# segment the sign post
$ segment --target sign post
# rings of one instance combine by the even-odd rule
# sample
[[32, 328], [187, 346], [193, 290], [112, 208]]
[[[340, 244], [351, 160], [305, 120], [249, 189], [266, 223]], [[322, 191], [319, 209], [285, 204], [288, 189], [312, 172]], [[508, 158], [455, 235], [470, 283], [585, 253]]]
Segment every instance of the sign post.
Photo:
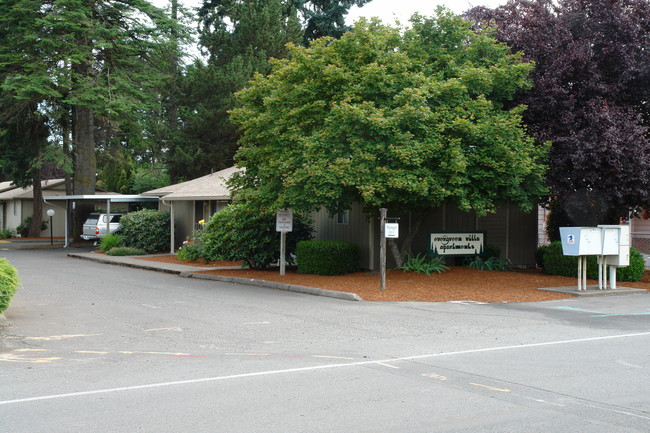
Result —
[[386, 227], [387, 208], [380, 208], [380, 291], [384, 291], [386, 288], [386, 240], [385, 231]]
[[292, 231], [293, 225], [293, 214], [292, 209], [280, 209], [276, 215], [276, 231], [281, 232], [280, 259], [280, 275], [283, 276], [285, 275], [286, 263], [286, 233]]

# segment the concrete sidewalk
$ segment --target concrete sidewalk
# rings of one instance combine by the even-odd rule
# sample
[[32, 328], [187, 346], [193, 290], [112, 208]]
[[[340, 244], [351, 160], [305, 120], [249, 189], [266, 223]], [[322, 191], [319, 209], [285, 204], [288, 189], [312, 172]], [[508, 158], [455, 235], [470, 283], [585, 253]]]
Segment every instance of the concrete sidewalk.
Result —
[[132, 256], [112, 256], [91, 252], [73, 253], [67, 253], [68, 257], [114, 265], [125, 266], [134, 268], [167, 273], [178, 275], [182, 277], [217, 281], [238, 284], [244, 284], [270, 288], [274, 289], [327, 297], [352, 301], [364, 301], [357, 294], [327, 290], [317, 288], [260, 280], [197, 273], [203, 271], [221, 269], [239, 269], [239, 266], [223, 267], [202, 267], [146, 260]]

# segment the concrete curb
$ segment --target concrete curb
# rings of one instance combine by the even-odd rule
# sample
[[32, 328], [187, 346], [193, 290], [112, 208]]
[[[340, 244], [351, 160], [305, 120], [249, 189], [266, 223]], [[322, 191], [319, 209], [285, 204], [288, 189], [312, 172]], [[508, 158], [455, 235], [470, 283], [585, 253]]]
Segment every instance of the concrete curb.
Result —
[[288, 284], [270, 281], [233, 277], [205, 274], [201, 274], [189, 272], [183, 272], [179, 275], [182, 277], [211, 280], [236, 284], [245, 284], [271, 288], [274, 289], [328, 297], [351, 301], [364, 301], [361, 297], [353, 293], [333, 291], [311, 287]]
[[578, 291], [576, 286], [552, 287], [540, 288], [539, 290], [569, 294], [578, 297], [612, 296], [620, 295], [639, 294], [646, 294], [649, 292], [644, 289], [640, 289], [624, 287], [618, 287], [615, 289], [606, 289], [600, 290], [597, 285], [588, 285], [586, 290]]
[[160, 272], [178, 275], [182, 273], [183, 271], [147, 265], [143, 265], [122, 261], [106, 259], [99, 257], [88, 257], [83, 255], [72, 253], [68, 253], [67, 256], [69, 257], [105, 264], [116, 265], [133, 268]]
[[117, 265], [139, 269], [161, 272], [177, 275], [182, 277], [217, 281], [238, 284], [245, 284], [274, 289], [325, 297], [351, 301], [364, 301], [361, 297], [353, 293], [333, 291], [328, 290], [269, 281], [204, 274], [200, 274], [195, 272], [183, 271], [156, 266], [129, 262], [117, 259], [107, 259], [103, 257], [90, 257], [85, 255], [73, 253], [67, 253], [68, 257], [80, 259], [105, 264]]

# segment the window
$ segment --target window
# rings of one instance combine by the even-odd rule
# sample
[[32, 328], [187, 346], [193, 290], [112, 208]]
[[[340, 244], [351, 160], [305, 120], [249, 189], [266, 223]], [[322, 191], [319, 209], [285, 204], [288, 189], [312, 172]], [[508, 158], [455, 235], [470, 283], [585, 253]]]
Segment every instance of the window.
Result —
[[336, 217], [337, 219], [337, 224], [349, 224], [349, 220], [350, 210], [344, 210], [346, 211], [339, 212]]

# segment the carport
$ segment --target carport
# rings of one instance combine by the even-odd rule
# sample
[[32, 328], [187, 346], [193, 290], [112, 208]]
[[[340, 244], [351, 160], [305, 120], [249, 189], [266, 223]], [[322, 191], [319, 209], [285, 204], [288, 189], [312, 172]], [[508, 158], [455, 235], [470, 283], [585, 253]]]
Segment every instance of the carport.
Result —
[[[149, 202], [158, 202], [158, 197], [147, 197], [139, 195], [102, 194], [95, 194], [93, 195], [75, 195], [53, 196], [43, 196], [44, 203], [60, 208], [65, 210], [65, 241], [64, 248], [68, 248], [70, 239], [69, 230], [69, 219], [70, 211], [75, 208], [75, 202], [106, 202], [107, 226], [107, 233], [110, 233], [109, 227], [110, 223], [111, 207], [111, 203], [126, 203]], [[56, 205], [50, 202], [61, 202], [65, 200], [65, 205]]]

